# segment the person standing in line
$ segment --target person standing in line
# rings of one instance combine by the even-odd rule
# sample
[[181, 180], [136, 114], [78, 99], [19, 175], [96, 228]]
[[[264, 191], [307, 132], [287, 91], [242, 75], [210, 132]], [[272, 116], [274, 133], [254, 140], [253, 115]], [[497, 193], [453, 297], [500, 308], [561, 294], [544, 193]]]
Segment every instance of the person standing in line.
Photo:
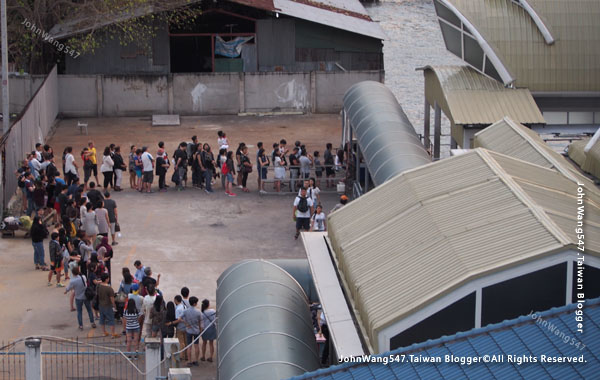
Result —
[[[114, 309], [116, 309], [115, 300], [115, 292], [109, 284], [109, 276], [107, 273], [103, 273], [100, 277], [101, 281], [97, 288], [97, 293], [100, 316], [100, 325], [102, 325], [103, 334], [106, 336], [112, 335], [113, 338], [119, 338], [121, 334], [116, 334], [115, 330]], [[110, 326], [110, 335], [106, 330], [106, 326]]]
[[199, 357], [200, 353], [199, 346], [199, 336], [201, 331], [202, 315], [201, 311], [197, 309], [198, 299], [197, 297], [191, 297], [189, 301], [191, 306], [185, 310], [183, 316], [183, 320], [186, 327], [186, 345], [190, 345], [193, 341], [193, 345], [188, 348], [187, 357], [188, 355], [188, 366], [198, 366], [198, 361], [193, 359]]
[[41, 218], [36, 216], [33, 221], [30, 231], [30, 233], [34, 250], [34, 262], [36, 270], [40, 269], [44, 271], [48, 270], [47, 266], [45, 262], [45, 254], [44, 250], [43, 241], [48, 235], [48, 231], [41, 221]]
[[170, 165], [167, 155], [162, 146], [160, 145], [164, 146], [164, 143], [160, 142], [159, 145], [159, 149], [157, 153], [156, 162], [156, 174], [159, 179], [159, 192], [167, 192], [166, 178], [166, 174]]
[[319, 187], [321, 184], [321, 177], [322, 179], [324, 169], [321, 162], [320, 155], [319, 151], [314, 151], [313, 157], [313, 161], [315, 169], [316, 180], [315, 183], [315, 187]]
[[128, 169], [126, 165], [122, 156], [120, 146], [116, 146], [113, 157], [114, 163], [115, 185], [115, 191], [122, 191], [121, 184], [122, 186], [122, 180], [123, 172]]
[[[180, 350], [186, 346], [186, 331], [185, 324], [183, 321], [183, 315], [187, 307], [182, 301], [181, 295], [177, 295], [174, 297], [175, 309], [175, 318], [176, 318], [173, 322], [176, 326], [176, 336], [179, 341], [180, 345]], [[181, 361], [188, 361], [187, 354], [187, 349], [181, 353]]]
[[175, 338], [175, 326], [177, 325], [176, 318], [175, 306], [174, 302], [170, 301], [166, 304], [165, 329], [163, 333], [163, 338]]
[[329, 352], [330, 336], [326, 319], [323, 310], [321, 310], [319, 318], [319, 333], [325, 340], [323, 354], [322, 352], [321, 364], [325, 365], [328, 361]]
[[151, 331], [152, 337], [162, 337], [165, 330], [166, 316], [166, 308], [165, 303], [162, 296], [158, 294], [155, 299], [153, 306], [150, 311]]
[[134, 160], [135, 158], [135, 162], [136, 184], [136, 189], [140, 192], [142, 192], [142, 177], [143, 167], [142, 156], [143, 152], [142, 149], [137, 148], [135, 153]]
[[63, 268], [63, 253], [62, 255], [63, 248], [59, 241], [59, 233], [54, 231], [51, 235], [51, 239], [49, 243], [50, 269], [48, 277], [48, 286], [53, 286], [51, 281], [54, 273], [56, 275], [57, 283], [56, 287], [64, 287], [64, 285], [60, 282], [61, 278], [61, 272]]
[[145, 268], [142, 264], [140, 260], [136, 260], [134, 263], [134, 267], [136, 268], [136, 271], [134, 275], [135, 280], [140, 284], [141, 284], [145, 276]]
[[[216, 315], [216, 311], [213, 309], [209, 309], [209, 299], [204, 299], [201, 304], [202, 332], [201, 330], [203, 343], [202, 344], [202, 355], [200, 359], [201, 361], [205, 361], [212, 362], [214, 354], [214, 341], [217, 337], [216, 322], [215, 323]], [[205, 357], [207, 342], [210, 349], [210, 356], [206, 359]]]
[[[139, 323], [140, 315], [135, 302], [133, 299], [128, 299], [126, 309], [123, 315], [123, 326], [126, 333], [126, 342], [127, 340], [126, 351], [129, 352], [138, 352], [139, 348], [139, 341], [138, 336], [140, 332], [140, 325]], [[135, 351], [131, 350], [135, 349]]]
[[273, 154], [274, 173], [275, 183], [275, 190], [280, 193], [281, 189], [281, 185], [285, 178], [285, 164], [283, 160], [282, 161], [282, 156], [280, 150], [276, 148]]
[[99, 257], [100, 257], [106, 269], [109, 276], [109, 284], [112, 284], [111, 277], [112, 277], [111, 264], [112, 259], [114, 256], [114, 252], [112, 248], [108, 242], [108, 237], [103, 236], [100, 243], [95, 247]]
[[136, 189], [137, 187], [136, 178], [137, 180], [136, 173], [136, 162], [135, 164], [136, 157], [136, 153], [135, 153], [137, 149], [135, 145], [131, 145], [130, 148], [130, 152], [128, 158], [128, 168], [129, 172], [130, 188], [132, 189]]
[[257, 183], [259, 191], [263, 188], [261, 184], [262, 176], [262, 167], [260, 159], [259, 160], [261, 149], [263, 149], [263, 142], [258, 141], [257, 146], [256, 160], [257, 176]]
[[[243, 174], [241, 169], [242, 151], [246, 144], [244, 142], [240, 142], [237, 149], [235, 153], [236, 167], [237, 173], [237, 185], [239, 188], [243, 188], [242, 184], [241, 183]], [[232, 186], [236, 186], [235, 182]]]
[[225, 162], [222, 167], [222, 174], [226, 174], [226, 180], [225, 193], [229, 196], [237, 196], [232, 191], [234, 184], [233, 180], [235, 173], [235, 166], [233, 160], [233, 151], [228, 151], [227, 154], [227, 158]]
[[226, 185], [226, 174], [222, 172], [223, 164], [226, 162], [227, 158], [227, 150], [225, 149], [221, 149], [220, 148], [219, 153], [217, 160], [219, 175], [219, 176], [221, 180], [222, 188], [225, 189]]
[[204, 175], [205, 187], [205, 192], [209, 194], [214, 192], [212, 188], [212, 184], [213, 176], [215, 168], [215, 164], [214, 157], [209, 144], [204, 142], [203, 148], [201, 152], [201, 161], [200, 161]]
[[189, 292], [190, 294], [189, 288], [185, 287], [184, 286], [181, 290], [182, 302], [184, 306], [186, 309], [190, 307], [191, 307], [189, 299]]
[[91, 163], [91, 169], [94, 175], [96, 183], [100, 184], [98, 177], [97, 156], [97, 151], [95, 147], [94, 142], [90, 140], [88, 143], [88, 148], [87, 155]]
[[[247, 182], [248, 176], [252, 171], [252, 164], [250, 159], [248, 155], [248, 146], [243, 146], [241, 153], [240, 167], [240, 171], [242, 171], [242, 191], [247, 192], [251, 192], [247, 187]], [[259, 175], [260, 178], [260, 172]]]
[[73, 291], [76, 305], [77, 317], [79, 329], [83, 331], [83, 325], [82, 310], [85, 305], [89, 317], [90, 323], [92, 328], [96, 328], [96, 324], [94, 322], [94, 317], [91, 306], [90, 301], [86, 298], [85, 291], [87, 287], [87, 280], [85, 276], [81, 275], [78, 267], [74, 267], [72, 270], [72, 278], [65, 290], [64, 294], [66, 294], [70, 291]]
[[293, 192], [297, 191], [297, 180], [299, 176], [299, 171], [300, 163], [298, 157], [299, 148], [295, 146], [289, 157], [290, 173], [290, 191]]
[[110, 224], [110, 232], [112, 240], [112, 245], [117, 245], [118, 243], [116, 240], [116, 226], [118, 222], [118, 215], [117, 202], [111, 199], [111, 195], [108, 191], [104, 193], [105, 200], [104, 201], [104, 208], [107, 210]]
[[311, 230], [314, 231], [322, 232], [326, 231], [326, 217], [325, 213], [323, 213], [322, 209], [323, 209], [322, 205], [318, 204], [316, 208], [316, 210], [311, 219]]
[[65, 174], [65, 178], [67, 186], [70, 186], [78, 175], [77, 171], [78, 167], [75, 161], [75, 159], [72, 153], [72, 147], [68, 145], [65, 149], [65, 153], [66, 152], [64, 161], [65, 163], [65, 168], [64, 170]]
[[149, 285], [147, 288], [147, 294], [144, 298], [143, 303], [143, 313], [145, 317], [143, 323], [142, 335], [144, 338], [148, 338], [152, 336], [152, 328], [151, 311], [154, 306], [154, 303], [157, 297], [156, 292], [154, 285]]
[[265, 193], [265, 183], [267, 179], [268, 169], [270, 163], [269, 159], [265, 153], [265, 150], [261, 147], [258, 151], [257, 156], [258, 154], [257, 163], [257, 169], [259, 181], [259, 189], [261, 193]]
[[98, 228], [98, 220], [95, 212], [92, 208], [92, 203], [88, 202], [86, 205], [86, 210], [82, 216], [82, 223], [84, 227], [85, 235], [91, 242], [94, 242], [99, 231]]
[[294, 201], [293, 208], [293, 217], [296, 224], [296, 230], [295, 239], [298, 239], [301, 230], [310, 231], [310, 219], [313, 212], [313, 203], [312, 198], [307, 197], [307, 191], [305, 187], [302, 187], [300, 196], [297, 196]]
[[334, 156], [332, 152], [332, 143], [326, 143], [326, 149], [324, 153], [324, 157], [325, 171], [327, 180], [326, 183], [326, 187], [334, 187], [334, 180], [330, 179], [335, 177], [335, 171], [333, 166], [334, 164]]
[[313, 160], [312, 159], [307, 153], [306, 149], [302, 149], [301, 154], [299, 160], [300, 166], [300, 170], [301, 178], [303, 179], [307, 179], [310, 177], [310, 173]]
[[154, 159], [152, 155], [147, 151], [147, 147], [142, 147], [143, 155], [142, 153], [143, 173], [143, 185], [142, 192], [152, 193], [151, 189], [151, 185], [153, 181]]
[[112, 180], [114, 172], [114, 162], [111, 156], [110, 147], [105, 147], [103, 154], [102, 164], [100, 168], [104, 178], [103, 187], [105, 191], [109, 188], [107, 187], [112, 184]]
[[181, 142], [179, 145], [179, 149], [174, 153], [175, 167], [176, 172], [177, 170], [178, 176], [178, 191], [184, 190], [186, 183], [186, 177], [188, 158], [186, 151], [187, 143]]
[[218, 138], [217, 142], [219, 147], [219, 150], [224, 149], [227, 151], [229, 147], [229, 143], [225, 133], [222, 131], [218, 131]]

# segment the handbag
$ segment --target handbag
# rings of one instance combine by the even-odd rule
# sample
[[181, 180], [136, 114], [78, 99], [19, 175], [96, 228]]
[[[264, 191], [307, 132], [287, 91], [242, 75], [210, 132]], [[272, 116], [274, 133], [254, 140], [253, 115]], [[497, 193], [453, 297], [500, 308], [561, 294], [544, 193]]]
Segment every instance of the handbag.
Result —
[[178, 170], [176, 169], [173, 174], [171, 178], [171, 181], [176, 184], [179, 184], [180, 180], [179, 177]]
[[115, 232], [120, 232], [121, 230], [119, 223], [117, 223], [119, 222], [115, 223]]

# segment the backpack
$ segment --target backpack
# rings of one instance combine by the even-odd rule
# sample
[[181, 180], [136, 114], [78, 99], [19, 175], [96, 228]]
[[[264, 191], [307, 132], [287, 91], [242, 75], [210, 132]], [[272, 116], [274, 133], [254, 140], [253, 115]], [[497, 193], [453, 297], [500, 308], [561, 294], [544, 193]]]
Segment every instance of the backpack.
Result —
[[79, 277], [86, 287], [85, 289], [85, 293], [84, 293], [87, 300], [89, 301], [93, 300], [96, 295], [96, 291], [92, 284], [85, 284], [85, 281], [81, 275]]
[[227, 165], [227, 162], [224, 162], [221, 168], [221, 173], [225, 175], [229, 173], [229, 169]]
[[309, 210], [308, 205], [307, 198], [305, 197], [299, 197], [300, 199], [297, 207], [298, 211], [299, 211], [303, 213], [307, 212]]

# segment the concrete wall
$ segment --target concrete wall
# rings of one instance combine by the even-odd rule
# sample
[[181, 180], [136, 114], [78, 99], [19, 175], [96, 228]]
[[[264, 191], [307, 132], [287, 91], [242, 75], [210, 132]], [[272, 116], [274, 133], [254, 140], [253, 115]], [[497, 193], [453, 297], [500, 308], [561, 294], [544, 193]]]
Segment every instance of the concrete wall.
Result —
[[[4, 153], [5, 161], [5, 170], [0, 171], [4, 177], [0, 179], [0, 206], [6, 207], [10, 199], [15, 193], [17, 189], [17, 179], [13, 173], [18, 169], [20, 161], [24, 159], [27, 152], [31, 152], [35, 147], [36, 142], [44, 143], [58, 113], [59, 105], [57, 72], [55, 66], [38, 90], [34, 97], [30, 99], [24, 107], [24, 111], [12, 125], [9, 131], [4, 144], [0, 148], [0, 154]], [[38, 84], [37, 80], [31, 81]]]
[[263, 73], [258, 73], [246, 73], [244, 82], [245, 104], [246, 112], [260, 111], [310, 111], [310, 105], [311, 73], [281, 73], [277, 72]]
[[[9, 105], [10, 113], [20, 113], [27, 104], [38, 89], [44, 80], [46, 76], [23, 76], [9, 75]], [[0, 105], [2, 102], [2, 95], [0, 91]]]
[[212, 74], [179, 74], [173, 75], [173, 112], [177, 114], [187, 115], [237, 114], [241, 110], [240, 103], [240, 73], [216, 73]]
[[101, 78], [94, 75], [59, 75], [58, 80], [59, 112], [63, 117], [94, 117], [98, 115], [98, 98], [97, 83]]
[[369, 80], [376, 81], [384, 83], [383, 72], [375, 71], [356, 71], [354, 72], [316, 72], [316, 113], [328, 113], [343, 108], [343, 97], [347, 90], [354, 84], [359, 82]]
[[351, 71], [349, 72], [303, 72], [297, 73], [275, 72], [185, 74], [150, 76], [117, 76], [61, 75], [58, 80], [59, 86], [60, 114], [65, 117], [131, 116], [159, 114], [202, 115], [233, 114], [253, 112], [278, 112], [295, 111], [321, 113], [337, 113], [342, 107], [342, 98], [347, 89], [355, 83], [366, 80], [374, 80], [383, 82], [383, 71]]
[[168, 95], [167, 76], [164, 75], [160, 76], [102, 76], [102, 116], [135, 116], [140, 115], [163, 114], [168, 113]]

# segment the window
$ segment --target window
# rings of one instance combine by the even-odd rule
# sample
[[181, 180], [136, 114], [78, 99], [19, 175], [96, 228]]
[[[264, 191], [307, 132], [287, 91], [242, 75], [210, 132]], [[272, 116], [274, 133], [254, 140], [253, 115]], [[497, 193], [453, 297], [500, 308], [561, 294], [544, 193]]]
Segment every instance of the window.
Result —
[[592, 112], [569, 112], [569, 124], [585, 124], [590, 125], [594, 123], [594, 113]]
[[461, 34], [460, 31], [454, 28], [440, 20], [440, 26], [445, 43], [446, 46], [449, 51], [456, 55], [460, 58], [462, 58]]
[[437, 16], [439, 17], [458, 27], [459, 29], [461, 26], [461, 22], [459, 18], [451, 11], [445, 6], [440, 3], [440, 2], [436, 0], [434, 3], [435, 8]]
[[435, 339], [445, 335], [451, 335], [463, 331], [467, 331], [475, 327], [475, 293], [472, 293], [432, 315], [419, 323], [391, 338], [390, 343], [390, 350], [401, 347], [405, 347], [415, 343], [423, 342], [429, 339]]
[[582, 272], [583, 284], [577, 284], [578, 269], [577, 262], [573, 262], [573, 279], [572, 302], [576, 302], [578, 300], [577, 293], [583, 293], [586, 300], [587, 299], [592, 299], [600, 297], [600, 269], [587, 265], [582, 266], [584, 267]]
[[479, 71], [483, 71], [483, 61], [484, 53], [479, 45], [476, 40], [470, 37], [463, 33], [464, 49], [464, 60], [474, 67], [478, 69]]
[[551, 308], [565, 305], [566, 295], [566, 281], [567, 263], [557, 265], [511, 279], [482, 289], [482, 327], [491, 323], [496, 323], [526, 315], [533, 311], [543, 311]]
[[564, 125], [568, 124], [567, 120], [567, 112], [557, 112], [551, 111], [553, 112], [543, 112], [544, 119], [546, 120], [547, 125]]

